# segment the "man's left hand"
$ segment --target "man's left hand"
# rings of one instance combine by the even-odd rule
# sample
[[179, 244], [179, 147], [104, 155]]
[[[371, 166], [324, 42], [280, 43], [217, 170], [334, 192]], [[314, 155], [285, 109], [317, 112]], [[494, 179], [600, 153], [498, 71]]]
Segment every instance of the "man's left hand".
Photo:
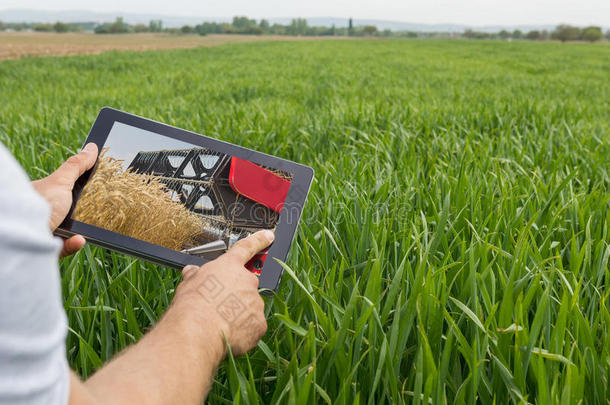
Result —
[[[51, 231], [54, 231], [63, 221], [67, 215], [72, 205], [72, 190], [77, 179], [88, 170], [92, 168], [96, 161], [98, 152], [97, 145], [89, 142], [81, 152], [71, 157], [54, 172], [48, 176], [42, 179], [34, 181], [32, 183], [37, 192], [48, 202], [51, 208], [50, 225]], [[63, 257], [74, 253], [84, 246], [86, 240], [80, 235], [76, 235], [64, 241], [64, 245], [60, 256]]]

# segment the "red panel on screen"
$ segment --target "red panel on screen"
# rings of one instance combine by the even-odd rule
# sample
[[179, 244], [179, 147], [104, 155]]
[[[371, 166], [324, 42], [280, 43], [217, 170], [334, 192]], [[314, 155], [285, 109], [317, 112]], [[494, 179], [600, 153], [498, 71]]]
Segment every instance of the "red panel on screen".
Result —
[[281, 211], [290, 187], [290, 182], [280, 176], [249, 161], [232, 156], [229, 178], [229, 182], [232, 189], [236, 192], [277, 212]]

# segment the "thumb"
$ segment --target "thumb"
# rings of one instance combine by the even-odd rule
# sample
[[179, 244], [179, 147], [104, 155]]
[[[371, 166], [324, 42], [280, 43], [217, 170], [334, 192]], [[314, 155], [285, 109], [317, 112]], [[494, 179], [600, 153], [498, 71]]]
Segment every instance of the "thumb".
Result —
[[97, 159], [98, 149], [96, 143], [88, 143], [80, 153], [72, 156], [65, 162], [54, 172], [50, 175], [56, 180], [65, 184], [73, 185], [80, 176], [93, 167]]

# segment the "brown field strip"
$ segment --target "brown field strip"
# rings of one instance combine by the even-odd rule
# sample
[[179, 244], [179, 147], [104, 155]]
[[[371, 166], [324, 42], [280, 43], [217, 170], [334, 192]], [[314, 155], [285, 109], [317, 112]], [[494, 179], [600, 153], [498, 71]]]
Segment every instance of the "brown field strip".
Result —
[[301, 40], [339, 39], [341, 38], [319, 37], [260, 36], [248, 35], [216, 35], [202, 36], [194, 34], [190, 35], [155, 34], [151, 33], [133, 34], [109, 34], [67, 33], [63, 34], [51, 33], [23, 32], [0, 32], [0, 59], [14, 59], [26, 56], [59, 56], [85, 54], [96, 54], [113, 50], [124, 51], [128, 50], [135, 51], [176, 49], [217, 46], [229, 43], [244, 42]]

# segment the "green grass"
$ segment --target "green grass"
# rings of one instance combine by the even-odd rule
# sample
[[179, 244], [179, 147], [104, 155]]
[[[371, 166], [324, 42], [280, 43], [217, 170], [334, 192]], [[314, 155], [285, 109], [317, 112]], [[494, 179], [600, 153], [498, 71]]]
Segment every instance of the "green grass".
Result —
[[[80, 145], [101, 106], [108, 105], [314, 166], [316, 178], [278, 297], [266, 303], [270, 330], [250, 356], [223, 363], [209, 398], [211, 403], [395, 403], [610, 403], [610, 293], [606, 286], [610, 278], [610, 105], [608, 45], [537, 43], [401, 41], [396, 40], [241, 44], [205, 49], [20, 60], [0, 63], [0, 138], [34, 178], [47, 174]], [[170, 303], [179, 275], [173, 271], [90, 246], [60, 265], [70, 329], [67, 345], [70, 364], [85, 377], [144, 333]]]

